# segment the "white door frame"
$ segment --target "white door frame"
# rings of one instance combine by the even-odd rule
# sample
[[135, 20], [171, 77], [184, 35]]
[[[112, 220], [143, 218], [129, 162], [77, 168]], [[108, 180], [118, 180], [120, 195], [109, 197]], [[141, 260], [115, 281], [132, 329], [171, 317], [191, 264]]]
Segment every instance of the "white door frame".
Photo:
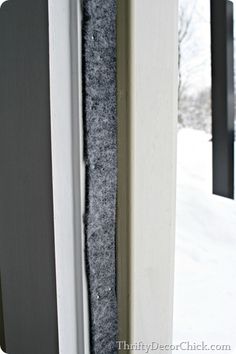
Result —
[[[118, 279], [119, 339], [132, 343], [142, 341], [148, 345], [154, 341], [163, 344], [171, 344], [172, 326], [174, 251], [176, 168], [177, 83], [177, 66], [178, 0], [118, 0], [118, 147], [119, 153], [118, 184], [118, 232], [117, 237]], [[76, 0], [49, 0], [50, 76], [53, 183], [56, 265], [57, 283], [58, 317], [60, 354], [72, 354], [89, 353], [87, 288], [84, 264], [84, 245], [82, 219], [84, 208], [84, 171], [82, 146], [81, 53], [81, 23], [80, 2]]]
[[59, 354], [89, 354], [88, 297], [85, 271], [84, 248], [84, 236], [82, 219], [84, 211], [84, 192], [85, 188], [84, 177], [82, 118], [81, 61], [81, 7], [80, 0], [49, 0], [49, 45], [50, 67], [50, 89], [51, 123], [52, 155], [53, 181], [55, 244], [57, 291], [58, 322], [59, 340]]
[[[141, 341], [147, 344], [154, 342], [162, 344], [170, 344], [172, 335], [174, 255], [176, 172], [177, 96], [178, 82], [177, 78], [178, 0], [118, 0], [118, 145], [119, 156], [118, 169], [118, 224], [117, 247], [118, 271], [119, 340], [133, 344]], [[129, 350], [134, 353], [138, 350]]]

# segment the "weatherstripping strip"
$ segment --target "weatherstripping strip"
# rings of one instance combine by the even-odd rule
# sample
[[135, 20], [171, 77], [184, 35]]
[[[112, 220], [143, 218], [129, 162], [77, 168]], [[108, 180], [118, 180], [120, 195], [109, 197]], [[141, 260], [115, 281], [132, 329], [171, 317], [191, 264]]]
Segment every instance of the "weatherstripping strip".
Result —
[[116, 353], [117, 327], [116, 267], [115, 241], [116, 223], [117, 162], [117, 126], [116, 103], [116, 0], [83, 0], [83, 78], [84, 120], [86, 172], [86, 209], [85, 220], [87, 268], [88, 273], [91, 329], [91, 353]]

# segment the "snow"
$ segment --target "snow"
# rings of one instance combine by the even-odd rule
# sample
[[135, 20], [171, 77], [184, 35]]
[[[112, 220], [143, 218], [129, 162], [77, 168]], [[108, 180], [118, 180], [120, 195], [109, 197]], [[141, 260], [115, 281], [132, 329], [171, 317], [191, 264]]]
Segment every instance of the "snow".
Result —
[[[212, 145], [210, 136], [203, 132], [190, 129], [181, 129], [178, 134], [177, 206], [177, 227], [176, 243], [174, 315], [173, 344], [178, 344], [184, 341], [199, 343], [203, 341], [208, 345], [225, 344], [231, 345], [231, 353], [236, 352], [236, 208], [235, 201], [212, 195], [211, 190], [211, 157]], [[209, 349], [208, 353], [214, 352]], [[192, 351], [185, 351], [186, 354]]]

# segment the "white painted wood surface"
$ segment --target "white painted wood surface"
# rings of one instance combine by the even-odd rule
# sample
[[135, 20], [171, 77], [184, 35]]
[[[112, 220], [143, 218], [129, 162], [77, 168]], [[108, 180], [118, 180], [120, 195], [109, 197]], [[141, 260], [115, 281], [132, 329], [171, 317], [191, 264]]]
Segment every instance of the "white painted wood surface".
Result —
[[[119, 312], [119, 340], [126, 340], [131, 343], [142, 341], [147, 344], [154, 342], [165, 344], [171, 343], [172, 325], [174, 258], [175, 208], [176, 180], [176, 137], [177, 115], [177, 36], [178, 0], [118, 0], [118, 80], [119, 154], [118, 219], [118, 290]], [[129, 350], [134, 353], [143, 351]]]
[[59, 330], [59, 354], [85, 354], [89, 353], [87, 288], [84, 265], [84, 246], [82, 217], [84, 210], [84, 169], [82, 155], [82, 126], [81, 61], [81, 24], [80, 1], [74, 0], [49, 0], [49, 34], [50, 78], [51, 127], [52, 145], [53, 187], [54, 211], [55, 245], [57, 289], [58, 322]]

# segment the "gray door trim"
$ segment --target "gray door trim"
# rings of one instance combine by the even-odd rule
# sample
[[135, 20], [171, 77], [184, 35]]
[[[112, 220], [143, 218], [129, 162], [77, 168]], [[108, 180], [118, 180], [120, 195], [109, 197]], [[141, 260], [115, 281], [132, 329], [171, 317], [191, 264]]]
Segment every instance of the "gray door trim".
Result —
[[50, 120], [49, 79], [48, 6], [48, 0], [38, 0], [34, 2], [30, 0], [9, 0], [2, 5], [0, 12], [0, 93], [0, 159], [1, 163], [0, 180], [0, 266], [2, 297], [2, 304], [4, 327], [2, 345], [5, 340], [7, 354], [58, 354], [58, 333], [54, 238], [51, 151]]

